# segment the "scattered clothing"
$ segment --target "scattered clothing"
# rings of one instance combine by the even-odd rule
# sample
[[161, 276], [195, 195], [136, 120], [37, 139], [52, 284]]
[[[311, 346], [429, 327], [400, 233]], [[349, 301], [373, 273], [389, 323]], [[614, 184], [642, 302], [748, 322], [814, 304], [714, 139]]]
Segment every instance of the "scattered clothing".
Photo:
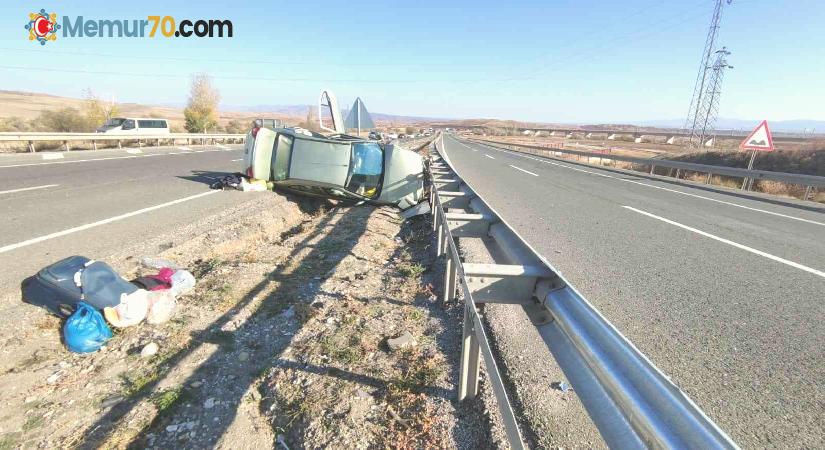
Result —
[[154, 291], [170, 289], [172, 286], [172, 276], [175, 272], [172, 268], [164, 267], [159, 270], [158, 274], [154, 275], [142, 276], [130, 281], [140, 288], [149, 291]]
[[241, 184], [243, 179], [240, 175], [236, 174], [232, 174], [223, 177], [219, 180], [211, 184], [210, 187], [212, 189], [238, 189]]

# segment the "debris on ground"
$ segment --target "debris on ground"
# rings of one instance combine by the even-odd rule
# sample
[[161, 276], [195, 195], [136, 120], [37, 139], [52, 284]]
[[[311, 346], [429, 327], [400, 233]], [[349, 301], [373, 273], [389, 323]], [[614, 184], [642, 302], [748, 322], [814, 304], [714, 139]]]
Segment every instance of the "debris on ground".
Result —
[[246, 192], [258, 192], [272, 190], [274, 186], [271, 182], [262, 179], [248, 178], [240, 174], [231, 174], [223, 177], [209, 186], [213, 189], [228, 190], [226, 189], [238, 190]]
[[[393, 208], [349, 207], [300, 198], [297, 204], [276, 193], [244, 201], [238, 208], [191, 225], [184, 240], [180, 229], [158, 237], [158, 257], [140, 259], [129, 256], [151, 251], [149, 247], [124, 249], [122, 253], [105, 257], [128, 279], [161, 274], [160, 269], [188, 270], [197, 284], [177, 295], [173, 315], [166, 321], [114, 329], [114, 336], [94, 354], [82, 355], [66, 352], [59, 339], [60, 320], [22, 304], [32, 319], [20, 324], [19, 339], [3, 342], [9, 357], [0, 360], [0, 383], [11, 387], [0, 394], [7, 411], [0, 419], [1, 448], [129, 448], [482, 448], [496, 448], [503, 444], [490, 435], [486, 414], [477, 402], [457, 404], [455, 398], [460, 350], [462, 305], [436, 301], [444, 267], [435, 257], [431, 224], [425, 216], [403, 221]], [[386, 341], [405, 336], [405, 331], [416, 343], [391, 352]]]

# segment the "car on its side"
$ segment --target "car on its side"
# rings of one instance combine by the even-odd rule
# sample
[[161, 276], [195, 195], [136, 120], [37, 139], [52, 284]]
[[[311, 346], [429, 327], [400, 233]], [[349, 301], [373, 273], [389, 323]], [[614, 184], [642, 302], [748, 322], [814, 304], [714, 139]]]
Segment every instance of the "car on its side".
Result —
[[304, 195], [399, 206], [402, 210], [412, 207], [424, 200], [425, 162], [419, 154], [399, 147], [345, 134], [324, 135], [300, 128], [274, 128], [256, 127], [247, 134], [242, 173], [252, 178], [271, 180], [277, 188]]
[[99, 133], [115, 134], [134, 135], [147, 135], [168, 134], [170, 133], [168, 121], [164, 119], [154, 118], [111, 118], [95, 131]]

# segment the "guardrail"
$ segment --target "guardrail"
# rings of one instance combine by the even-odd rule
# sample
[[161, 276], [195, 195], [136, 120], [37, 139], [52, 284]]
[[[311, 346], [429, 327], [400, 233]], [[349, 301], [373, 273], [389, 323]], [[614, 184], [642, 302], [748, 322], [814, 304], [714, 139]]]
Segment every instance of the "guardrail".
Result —
[[217, 139], [223, 141], [230, 140], [244, 142], [246, 135], [242, 134], [220, 133], [178, 133], [135, 135], [99, 133], [67, 133], [45, 132], [1, 132], [0, 137], [0, 142], [10, 142], [27, 143], [30, 152], [36, 152], [34, 142], [62, 142], [66, 151], [70, 150], [69, 142], [92, 142], [93, 148], [97, 150], [97, 141], [117, 141], [120, 149], [123, 141], [138, 141], [138, 147], [142, 146], [143, 141], [154, 141], [158, 147], [161, 141], [171, 141], [173, 145], [177, 140], [186, 140], [188, 146], [193, 141], [199, 141], [203, 144], [210, 140], [214, 143]]
[[[436, 140], [433, 144], [431, 171], [432, 185], [430, 196], [434, 228], [438, 235], [437, 253], [446, 257], [444, 301], [454, 300], [457, 287], [464, 297], [464, 323], [458, 397], [459, 401], [475, 398], [478, 390], [480, 360], [482, 356], [503, 421], [509, 444], [514, 450], [525, 447], [477, 307], [484, 303], [505, 303], [521, 305], [573, 387], [608, 446], [612, 448], [737, 448], [736, 444], [583, 297], [558, 271], [536, 252], [463, 180], [451, 165]], [[500, 255], [494, 265], [461, 261], [456, 238], [492, 238], [491, 244], [498, 248], [490, 253]]]
[[475, 139], [470, 139], [471, 141], [494, 147], [517, 151], [521, 149], [527, 149], [526, 153], [542, 156], [551, 157], [551, 153], [559, 153], [591, 158], [599, 158], [609, 160], [627, 162], [650, 167], [649, 174], [654, 174], [656, 167], [676, 169], [676, 179], [685, 172], [707, 173], [705, 182], [709, 184], [711, 175], [718, 175], [741, 178], [751, 181], [743, 184], [743, 189], [751, 189], [754, 180], [769, 180], [806, 186], [805, 199], [809, 199], [812, 188], [817, 188], [825, 186], [825, 177], [812, 175], [746, 169], [731, 167], [700, 164], [653, 158], [642, 158], [612, 154], [608, 156], [602, 153], [587, 152], [560, 148], [554, 148], [522, 144], [515, 144]]

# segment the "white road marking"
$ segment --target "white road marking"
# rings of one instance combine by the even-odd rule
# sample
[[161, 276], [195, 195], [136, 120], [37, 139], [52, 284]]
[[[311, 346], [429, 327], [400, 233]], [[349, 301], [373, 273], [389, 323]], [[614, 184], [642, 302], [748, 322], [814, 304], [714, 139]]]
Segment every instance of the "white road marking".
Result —
[[825, 278], [825, 272], [776, 256], [718, 236], [697, 229], [668, 219], [657, 215], [628, 206], [621, 206], [624, 208], [664, 222], [701, 235], [766, 258], [770, 259], [807, 272]]
[[515, 169], [523, 172], [533, 176], [537, 177], [540, 176], [534, 173], [518, 167], [513, 165], [508, 165], [511, 167]]
[[217, 193], [222, 191], [214, 190], [205, 192], [149, 207], [130, 212], [95, 222], [78, 226], [64, 230], [34, 238], [21, 242], [0, 247], [0, 254], [55, 238], [64, 236], [89, 229], [121, 220], [163, 208]]
[[674, 193], [687, 196], [754, 211], [799, 221], [821, 226], [825, 226], [825, 223], [803, 218], [761, 209], [751, 207], [726, 201], [703, 196], [678, 190], [655, 185], [635, 180], [630, 180], [601, 173], [570, 166], [569, 165], [530, 156], [507, 150], [497, 148], [486, 145], [484, 146], [498, 151], [503, 152], [528, 159], [593, 175], [648, 187]]
[[55, 184], [51, 184], [49, 185], [44, 185], [24, 188], [14, 189], [12, 190], [0, 191], [0, 194], [6, 194], [27, 191], [41, 189], [58, 186], [60, 185]]
[[135, 154], [141, 154], [144, 152], [140, 149], [133, 149], [129, 148], [131, 149], [126, 149], [126, 153]]
[[241, 161], [244, 159], [242, 158], [238, 159], [234, 159], [230, 160], [232, 162], [236, 162]]
[[[39, 163], [25, 163], [0, 166], [0, 169], [7, 168], [34, 166], [60, 164], [67, 164], [83, 162], [89, 162], [111, 160], [137, 158], [171, 155], [190, 154], [194, 152], [188, 151], [183, 152], [154, 153], [138, 155], [121, 156], [98, 158], [59, 161]], [[207, 152], [228, 151], [235, 151], [233, 150], [217, 150], [206, 150]]]
[[221, 144], [213, 144], [217, 147], [223, 149], [227, 149], [230, 148]]
[[485, 156], [491, 159], [495, 159], [494, 157], [489, 155], [485, 154]]
[[43, 152], [42, 155], [42, 159], [45, 160], [63, 159], [64, 157], [65, 156], [61, 153], [49, 152]]
[[190, 148], [186, 146], [178, 146], [177, 148], [181, 150], [187, 151], [191, 151], [191, 148]]

